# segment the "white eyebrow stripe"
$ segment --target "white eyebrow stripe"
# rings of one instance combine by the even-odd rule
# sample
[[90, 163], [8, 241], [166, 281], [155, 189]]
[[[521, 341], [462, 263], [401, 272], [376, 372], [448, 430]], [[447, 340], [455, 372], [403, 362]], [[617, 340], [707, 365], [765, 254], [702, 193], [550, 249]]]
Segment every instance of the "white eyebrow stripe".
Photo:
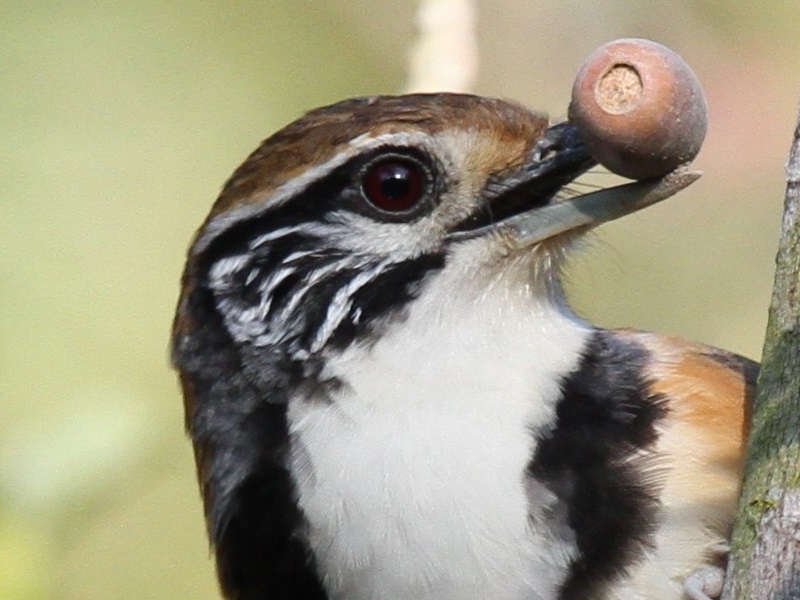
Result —
[[249, 246], [251, 250], [258, 248], [266, 243], [287, 235], [306, 229], [309, 225], [309, 223], [302, 223], [295, 225], [277, 229], [258, 236], [250, 242]]

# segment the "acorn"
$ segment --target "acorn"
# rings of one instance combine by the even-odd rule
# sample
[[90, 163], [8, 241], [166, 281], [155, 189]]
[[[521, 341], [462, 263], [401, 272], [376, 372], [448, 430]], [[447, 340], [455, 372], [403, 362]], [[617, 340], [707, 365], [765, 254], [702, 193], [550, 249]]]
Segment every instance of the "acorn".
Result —
[[575, 79], [569, 111], [569, 120], [575, 124], [594, 159], [614, 173], [633, 179], [647, 179], [658, 178], [693, 160], [699, 151], [707, 130], [706, 102], [699, 81], [691, 69], [679, 55], [667, 47], [647, 39], [619, 39], [600, 47], [584, 62]]

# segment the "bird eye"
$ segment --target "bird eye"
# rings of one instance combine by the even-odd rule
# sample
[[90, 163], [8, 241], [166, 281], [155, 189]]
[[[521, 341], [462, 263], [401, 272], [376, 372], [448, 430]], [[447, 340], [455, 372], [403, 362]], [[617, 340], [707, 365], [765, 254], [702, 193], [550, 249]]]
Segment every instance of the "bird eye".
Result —
[[376, 161], [367, 168], [363, 175], [361, 185], [363, 196], [377, 208], [384, 211], [397, 213], [407, 211], [414, 207], [425, 195], [425, 176], [422, 166], [415, 161], [399, 157], [392, 157]]

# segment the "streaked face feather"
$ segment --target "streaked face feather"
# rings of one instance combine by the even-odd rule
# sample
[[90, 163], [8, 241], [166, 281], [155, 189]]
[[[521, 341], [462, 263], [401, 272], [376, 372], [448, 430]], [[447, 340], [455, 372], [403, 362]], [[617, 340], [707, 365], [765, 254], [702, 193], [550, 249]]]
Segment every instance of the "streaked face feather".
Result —
[[[208, 263], [206, 283], [234, 340], [257, 347], [282, 346], [293, 359], [303, 360], [322, 351], [343, 329], [362, 335], [403, 310], [401, 298], [412, 299], [426, 278], [433, 277], [469, 245], [480, 244], [483, 267], [506, 268], [516, 262], [508, 259], [509, 250], [501, 236], [488, 235], [469, 244], [449, 240], [452, 229], [494, 218], [489, 203], [509, 188], [515, 170], [536, 151], [543, 160], [549, 149], [535, 147], [546, 126], [545, 118], [518, 107], [478, 98], [466, 103], [461, 96], [455, 99], [455, 115], [463, 114], [464, 120], [453, 118], [453, 108], [430, 103], [417, 108], [417, 121], [411, 120], [406, 105], [385, 99], [385, 124], [373, 122], [365, 133], [350, 127], [350, 138], [342, 136], [341, 114], [319, 111], [272, 137], [244, 166], [232, 177], [191, 251], [200, 260]], [[425, 165], [428, 181], [423, 208], [406, 218], [384, 217], [365, 204], [359, 182], [365, 164], [386, 153], [411, 153]], [[328, 140], [342, 138], [337, 146], [328, 145], [322, 162], [285, 168], [276, 177], [262, 178], [258, 192], [254, 180], [271, 158], [269, 147], [293, 133], [293, 128], [319, 135], [328, 129]], [[549, 244], [526, 254], [531, 273], [552, 273], [552, 260], [560, 255], [560, 243], [553, 254]], [[369, 314], [366, 299], [380, 292], [399, 299], [380, 303], [383, 314]], [[374, 113], [378, 103], [357, 107]], [[245, 199], [239, 195], [244, 188], [252, 193]], [[296, 176], [283, 181], [288, 168]], [[547, 263], [545, 268], [534, 268], [537, 260]], [[408, 122], [392, 120], [391, 115], [404, 117]], [[286, 151], [289, 163], [297, 155]]]

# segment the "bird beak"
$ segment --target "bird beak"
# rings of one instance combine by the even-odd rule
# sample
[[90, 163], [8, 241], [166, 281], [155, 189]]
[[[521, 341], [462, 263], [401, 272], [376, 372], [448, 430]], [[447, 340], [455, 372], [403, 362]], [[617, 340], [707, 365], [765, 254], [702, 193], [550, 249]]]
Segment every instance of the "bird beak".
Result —
[[569, 123], [561, 123], [550, 128], [530, 151], [523, 165], [513, 173], [487, 185], [486, 192], [487, 199], [485, 215], [472, 222], [465, 221], [449, 236], [451, 240], [468, 239], [493, 232], [503, 236], [512, 246], [523, 249], [568, 231], [591, 228], [642, 209], [672, 196], [698, 179], [702, 173], [681, 167], [660, 178], [633, 182], [565, 199], [556, 198], [557, 192], [596, 163], [589, 155], [574, 126]]
[[509, 237], [510, 241], [519, 248], [524, 248], [563, 233], [581, 228], [590, 228], [637, 211], [669, 198], [695, 181], [701, 176], [701, 172], [679, 168], [659, 179], [635, 182], [604, 189], [551, 204], [544, 207], [521, 213], [498, 224], [497, 228]]

